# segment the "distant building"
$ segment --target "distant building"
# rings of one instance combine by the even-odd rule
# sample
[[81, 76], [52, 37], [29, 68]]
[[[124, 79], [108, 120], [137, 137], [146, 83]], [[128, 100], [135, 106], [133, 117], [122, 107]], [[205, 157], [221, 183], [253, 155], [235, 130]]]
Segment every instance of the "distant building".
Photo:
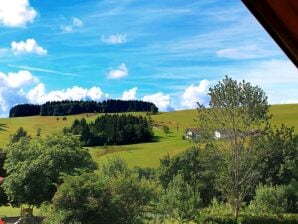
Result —
[[[197, 140], [199, 139], [201, 134], [199, 129], [197, 128], [187, 128], [184, 135], [184, 139], [191, 140]], [[233, 136], [233, 132], [222, 129], [216, 129], [213, 134], [213, 138], [216, 140], [229, 138]], [[258, 136], [262, 133], [258, 130], [251, 130], [244, 133], [239, 130], [238, 131], [237, 135], [243, 137], [249, 137]]]
[[215, 130], [214, 133], [214, 139], [218, 140], [219, 139], [224, 139], [230, 137], [230, 134], [225, 130]]
[[198, 128], [190, 128], [186, 129], [186, 130], [184, 135], [185, 139], [190, 140], [195, 140], [199, 139], [200, 135], [199, 130]]
[[[233, 135], [235, 134], [226, 130], [215, 130], [214, 133], [214, 139], [218, 140], [219, 139], [223, 139], [227, 138], [235, 136]], [[245, 137], [250, 137], [259, 136], [261, 134], [260, 130], [250, 130], [246, 132], [243, 132], [239, 130], [238, 129], [237, 134], [238, 136]]]

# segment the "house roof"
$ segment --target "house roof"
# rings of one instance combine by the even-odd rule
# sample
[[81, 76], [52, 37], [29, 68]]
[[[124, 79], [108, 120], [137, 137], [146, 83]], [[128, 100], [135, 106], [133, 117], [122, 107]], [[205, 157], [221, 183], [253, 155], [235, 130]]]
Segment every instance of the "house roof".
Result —
[[185, 132], [191, 132], [199, 134], [198, 133], [200, 132], [198, 128], [187, 128]]
[[241, 0], [251, 12], [282, 49], [298, 68], [298, 31], [297, 27], [298, 15], [298, 0]]

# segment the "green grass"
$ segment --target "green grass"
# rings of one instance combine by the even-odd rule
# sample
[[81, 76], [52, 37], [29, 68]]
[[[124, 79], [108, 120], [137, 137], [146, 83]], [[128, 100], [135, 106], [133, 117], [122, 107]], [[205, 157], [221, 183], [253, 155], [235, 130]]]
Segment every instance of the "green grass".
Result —
[[298, 133], [298, 104], [287, 104], [285, 105], [274, 105], [270, 108], [270, 112], [273, 116], [271, 124], [279, 126], [282, 124], [284, 124], [288, 126], [289, 127], [295, 127], [295, 133]]
[[[182, 136], [186, 128], [192, 127], [196, 127], [196, 122], [197, 110], [183, 110], [181, 111], [169, 112], [151, 116], [155, 125], [154, 132], [158, 141], [149, 143], [136, 144], [119, 146], [97, 147], [89, 148], [92, 156], [96, 161], [100, 163], [112, 156], [117, 156], [126, 160], [130, 167], [138, 166], [143, 167], [157, 167], [159, 164], [159, 159], [168, 154], [172, 156], [194, 145], [188, 141], [182, 140]], [[69, 127], [75, 118], [80, 118], [85, 117], [89, 121], [93, 121], [96, 117], [102, 115], [90, 114], [67, 116], [67, 120], [63, 121], [61, 115], [57, 122], [57, 117], [47, 116], [43, 117], [39, 116], [15, 118], [8, 118], [0, 119], [0, 124], [3, 123], [7, 125], [8, 129], [4, 132], [0, 132], [0, 147], [4, 147], [8, 143], [9, 135], [15, 132], [18, 127], [22, 126], [28, 131], [31, 136], [35, 136], [37, 128], [41, 128], [42, 135], [46, 135], [50, 133], [61, 132], [64, 127]], [[296, 133], [298, 133], [298, 104], [291, 105], [275, 105], [271, 107], [270, 112], [273, 116], [271, 124], [279, 126], [283, 123], [290, 127], [292, 126], [296, 127]], [[166, 125], [170, 127], [171, 132], [167, 137], [161, 129], [162, 125]], [[136, 115], [146, 115], [143, 113], [132, 113]]]
[[[21, 208], [12, 207], [10, 206], [0, 206], [0, 217], [13, 217], [20, 216], [21, 210]], [[41, 214], [41, 211], [39, 209], [35, 208], [34, 207], [33, 214], [37, 216]]]
[[90, 152], [94, 160], [100, 163], [105, 161], [112, 156], [116, 156], [122, 158], [127, 162], [130, 167], [138, 166], [143, 167], [158, 167], [160, 158], [161, 158], [168, 154], [172, 156], [179, 153], [192, 146], [194, 144], [188, 141], [182, 140], [182, 137], [184, 130], [180, 129], [179, 133], [171, 133], [166, 136], [161, 130], [154, 128], [154, 132], [158, 139], [158, 142], [145, 143], [129, 145], [119, 146], [97, 147], [90, 148]]
[[[88, 148], [94, 160], [100, 163], [106, 161], [109, 157], [114, 156], [120, 157], [127, 161], [128, 165], [131, 167], [137, 166], [144, 167], [158, 167], [160, 158], [168, 154], [172, 156], [179, 153], [192, 146], [193, 143], [183, 140], [182, 137], [186, 128], [196, 126], [195, 119], [197, 115], [197, 110], [182, 110], [184, 111], [179, 111], [164, 113], [152, 116], [152, 118], [155, 124], [154, 132], [158, 141], [149, 143], [136, 144], [119, 146], [97, 147]], [[41, 128], [42, 135], [46, 135], [52, 133], [60, 133], [64, 127], [69, 127], [75, 118], [80, 118], [85, 117], [89, 121], [93, 120], [100, 115], [90, 114], [83, 114], [81, 115], [67, 116], [67, 120], [63, 121], [61, 115], [57, 121], [56, 117], [43, 117], [39, 116], [16, 118], [4, 118], [0, 119], [0, 124], [3, 123], [7, 125], [7, 131], [3, 132], [0, 132], [0, 147], [4, 147], [8, 143], [9, 135], [13, 133], [21, 126], [33, 137], [36, 133], [37, 128]], [[296, 128], [295, 132], [298, 133], [298, 104], [293, 105], [275, 105], [271, 107], [270, 111], [273, 115], [271, 124], [279, 126], [283, 123], [290, 127], [293, 126]], [[5, 207], [3, 205], [0, 209], [0, 216], [18, 216], [20, 213], [20, 208]], [[170, 127], [171, 132], [167, 137], [161, 129], [162, 125], [166, 125]], [[34, 215], [38, 215], [39, 211], [35, 209]], [[139, 115], [145, 113], [133, 113]]]
[[0, 217], [11, 217], [20, 216], [20, 208], [15, 208], [8, 206], [1, 206], [0, 209]]

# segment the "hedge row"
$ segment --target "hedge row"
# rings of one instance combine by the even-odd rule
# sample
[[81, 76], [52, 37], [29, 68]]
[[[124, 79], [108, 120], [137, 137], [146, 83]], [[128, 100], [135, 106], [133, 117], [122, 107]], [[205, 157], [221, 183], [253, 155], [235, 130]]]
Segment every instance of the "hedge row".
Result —
[[263, 217], [255, 216], [243, 216], [239, 217], [237, 222], [235, 223], [235, 221], [233, 217], [216, 217], [202, 216], [199, 218], [198, 223], [203, 224], [253, 224], [298, 224], [298, 215], [289, 215], [281, 217], [269, 216], [261, 216]]

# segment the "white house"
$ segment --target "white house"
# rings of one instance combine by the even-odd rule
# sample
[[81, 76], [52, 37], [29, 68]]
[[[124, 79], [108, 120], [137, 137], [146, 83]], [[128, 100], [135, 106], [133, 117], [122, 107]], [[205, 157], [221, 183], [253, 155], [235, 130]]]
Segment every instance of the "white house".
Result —
[[216, 140], [220, 139], [224, 139], [230, 137], [230, 135], [227, 131], [223, 130], [215, 130], [214, 133], [214, 137]]
[[190, 128], [186, 129], [186, 130], [184, 135], [185, 139], [190, 140], [195, 140], [199, 139], [200, 135], [199, 133], [199, 129], [195, 128]]

